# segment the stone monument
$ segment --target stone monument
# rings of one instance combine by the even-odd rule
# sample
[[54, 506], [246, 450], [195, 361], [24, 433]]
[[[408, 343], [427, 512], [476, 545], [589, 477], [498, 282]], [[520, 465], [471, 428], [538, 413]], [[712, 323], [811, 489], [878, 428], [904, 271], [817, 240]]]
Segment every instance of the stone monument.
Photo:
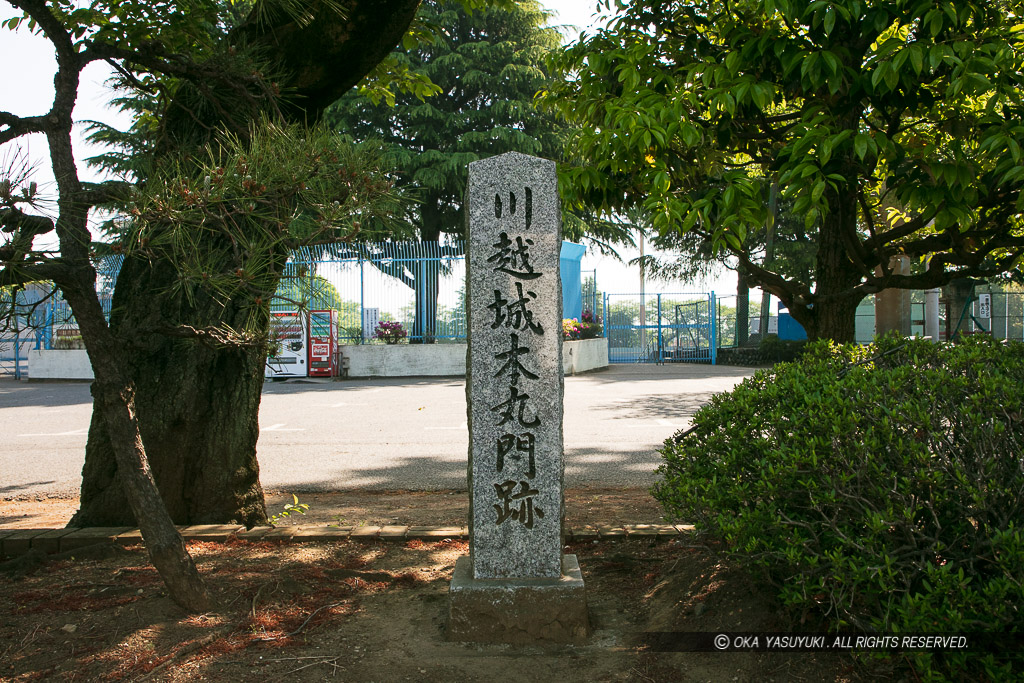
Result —
[[468, 214], [468, 314], [467, 396], [469, 432], [470, 555], [458, 559], [450, 588], [449, 639], [485, 642], [584, 642], [589, 632], [584, 585], [575, 555], [562, 555], [563, 489], [563, 400], [560, 255], [561, 227], [555, 163], [513, 152], [472, 163], [469, 167]]

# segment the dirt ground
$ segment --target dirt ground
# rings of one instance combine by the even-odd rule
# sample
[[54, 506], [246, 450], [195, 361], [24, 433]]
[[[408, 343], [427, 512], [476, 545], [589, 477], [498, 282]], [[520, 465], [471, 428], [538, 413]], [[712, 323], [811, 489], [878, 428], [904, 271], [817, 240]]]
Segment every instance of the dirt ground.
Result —
[[[857, 681], [864, 677], [845, 654], [673, 652], [672, 643], [679, 632], [789, 630], [764, 591], [742, 573], [720, 564], [712, 550], [687, 546], [684, 539], [658, 543], [640, 538], [574, 544], [566, 548], [579, 556], [586, 586], [593, 635], [583, 646], [514, 646], [456, 643], [445, 640], [447, 590], [456, 558], [469, 552], [465, 541], [388, 543], [276, 544], [265, 542], [189, 543], [189, 549], [221, 606], [213, 613], [187, 616], [164, 595], [162, 584], [141, 547], [104, 546], [35, 568], [22, 578], [0, 580], [0, 681], [268, 681], [620, 681]], [[669, 633], [652, 647], [646, 632]]]
[[[720, 561], [713, 548], [692, 545], [693, 540], [622, 539], [570, 544], [565, 550], [578, 555], [584, 578], [593, 633], [586, 645], [521, 647], [456, 643], [445, 640], [448, 587], [456, 559], [469, 551], [463, 540], [312, 544], [232, 541], [225, 543], [190, 542], [189, 549], [221, 606], [210, 614], [187, 616], [169, 600], [142, 547], [97, 546], [41, 565], [10, 568], [0, 576], [0, 681], [264, 681], [271, 680], [312, 681], [655, 681], [860, 681], [868, 677], [846, 654], [677, 652], [680, 633], [688, 632], [793, 631], [793, 625], [770, 600], [771, 591]], [[354, 492], [300, 495], [310, 513], [282, 520], [284, 524], [463, 525], [468, 505], [465, 492]], [[660, 508], [644, 489], [598, 489], [567, 490], [567, 523], [574, 528], [661, 521]], [[0, 500], [0, 528], [62, 526], [76, 509], [77, 500]], [[281, 492], [268, 495], [268, 512], [279, 512], [292, 496]]]
[[[412, 526], [465, 526], [468, 518], [468, 494], [464, 491], [346, 491], [341, 492], [298, 494], [299, 502], [310, 506], [305, 515], [292, 515], [278, 520], [277, 526], [311, 525], [366, 526], [396, 524]], [[593, 488], [566, 489], [566, 525], [571, 528], [578, 528], [641, 523], [659, 523], [662, 519], [662, 509], [644, 488]], [[60, 528], [65, 526], [78, 507], [78, 498], [45, 498], [9, 496], [0, 501], [0, 528]], [[266, 495], [268, 515], [280, 514], [286, 503], [293, 503], [291, 492], [268, 491]]]

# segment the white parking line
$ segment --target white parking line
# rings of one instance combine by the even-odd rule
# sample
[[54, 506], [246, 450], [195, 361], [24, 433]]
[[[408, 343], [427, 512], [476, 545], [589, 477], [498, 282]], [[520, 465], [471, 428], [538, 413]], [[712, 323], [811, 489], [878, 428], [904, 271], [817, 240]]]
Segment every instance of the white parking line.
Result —
[[435, 430], [464, 430], [468, 428], [467, 422], [463, 421], [460, 426], [456, 427], [425, 427], [424, 429], [428, 431]]
[[305, 428], [283, 428], [286, 423], [279, 423], [266, 427], [261, 427], [259, 431], [264, 432], [273, 431], [278, 432], [305, 431]]
[[678, 429], [690, 426], [686, 424], [673, 423], [665, 419], [657, 419], [653, 422], [643, 421], [635, 421], [625, 422], [620, 426], [649, 429], [653, 427], [665, 427]]
[[88, 428], [81, 428], [83, 429], [54, 433], [33, 433], [19, 434], [18, 437], [38, 437], [61, 436], [71, 436], [88, 435]]

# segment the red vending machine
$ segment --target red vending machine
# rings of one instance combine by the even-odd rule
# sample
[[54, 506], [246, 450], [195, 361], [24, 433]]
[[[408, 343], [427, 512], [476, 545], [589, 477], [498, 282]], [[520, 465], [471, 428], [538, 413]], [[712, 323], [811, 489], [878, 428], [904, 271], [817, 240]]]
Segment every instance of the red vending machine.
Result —
[[339, 321], [338, 310], [316, 310], [309, 313], [309, 345], [308, 372], [309, 376], [333, 377], [339, 375], [339, 350], [338, 346], [339, 330]]

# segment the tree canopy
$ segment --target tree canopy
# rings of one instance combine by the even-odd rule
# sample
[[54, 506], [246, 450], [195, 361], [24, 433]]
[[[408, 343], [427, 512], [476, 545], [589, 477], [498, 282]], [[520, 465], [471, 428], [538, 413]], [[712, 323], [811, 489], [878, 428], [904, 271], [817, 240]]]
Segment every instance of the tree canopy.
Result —
[[394, 61], [436, 86], [435, 92], [426, 98], [420, 93], [401, 93], [385, 102], [373, 91], [352, 90], [329, 109], [325, 119], [338, 130], [357, 139], [380, 139], [394, 161], [399, 186], [417, 198], [411, 219], [423, 240], [436, 241], [444, 233], [463, 233], [462, 209], [469, 162], [513, 150], [556, 159], [562, 152], [558, 126], [552, 116], [536, 110], [533, 96], [548, 83], [545, 61], [561, 44], [557, 30], [543, 27], [548, 15], [534, 0], [521, 0], [508, 7], [468, 12], [459, 4], [442, 0], [426, 0], [419, 9], [418, 20], [433, 28], [433, 39], [394, 53]]
[[[1024, 2], [949, 2], [916, 0], [823, 2], [795, 0], [665, 2], [607, 0], [603, 5], [615, 15], [608, 28], [581, 39], [556, 60], [563, 77], [545, 99], [576, 127], [574, 150], [577, 165], [565, 174], [578, 200], [609, 212], [640, 204], [661, 233], [696, 230], [739, 258], [751, 280], [779, 297], [812, 337], [852, 340], [856, 305], [866, 295], [887, 288], [931, 288], [960, 277], [993, 275], [1016, 267], [1024, 249], [1021, 148], [1024, 144], [1023, 90]], [[767, 194], [773, 180], [802, 219], [816, 248], [813, 279], [788, 277], [752, 259], [750, 235], [769, 222]], [[900, 253], [929, 263], [910, 275], [894, 274], [889, 261]]]
[[[557, 160], [562, 158], [566, 128], [549, 112], [536, 108], [535, 95], [550, 84], [548, 61], [558, 50], [562, 40], [556, 29], [543, 27], [550, 15], [534, 0], [519, 0], [473, 12], [453, 0], [429, 0], [422, 4], [416, 20], [430, 32], [391, 54], [392, 70], [418, 83], [431, 83], [431, 92], [418, 89], [389, 95], [368, 83], [346, 95], [327, 111], [326, 120], [347, 136], [381, 141], [395, 167], [396, 188], [413, 198], [406, 220], [424, 242], [437, 243], [446, 235], [461, 237], [465, 226], [463, 207], [470, 162], [512, 150]], [[415, 290], [414, 318], [410, 336], [411, 343], [430, 342], [436, 336], [438, 263], [429, 262], [411, 267], [410, 276], [400, 280]], [[605, 221], [587, 221], [569, 212], [563, 214], [564, 232], [569, 239], [581, 239], [585, 234], [601, 245], [630, 240], [620, 225]], [[442, 256], [446, 249], [418, 245], [415, 253]]]
[[[36, 132], [45, 135], [58, 191], [52, 216], [40, 211], [38, 188], [15, 177], [0, 182], [0, 219], [5, 235], [0, 251], [0, 286], [21, 287], [33, 282], [53, 281], [73, 310], [94, 371], [94, 411], [87, 449], [80, 509], [72, 526], [139, 524], [150, 555], [175, 600], [190, 610], [207, 610], [211, 603], [167, 511], [182, 523], [238, 520], [254, 524], [266, 519], [255, 454], [258, 408], [265, 357], [269, 302], [293, 244], [343, 238], [360, 227], [360, 218], [390, 191], [373, 164], [338, 151], [336, 138], [310, 128], [330, 104], [381, 64], [409, 29], [419, 0], [327, 0], [314, 3], [274, 0], [236, 5], [208, 0], [142, 2], [7, 0], [25, 14], [3, 22], [9, 30], [24, 24], [50, 41], [56, 56], [55, 95], [50, 111], [27, 117], [0, 111], [0, 145]], [[83, 69], [97, 60], [112, 64], [127, 85], [152, 97], [156, 111], [145, 147], [168, 161], [140, 188], [126, 182], [82, 183], [71, 145], [72, 115]], [[137, 202], [108, 325], [97, 297], [88, 220], [93, 208], [112, 201]], [[37, 237], [54, 231], [59, 253], [38, 249]], [[250, 330], [248, 339], [220, 331]], [[482, 6], [486, 0], [464, 0], [467, 5]], [[288, 159], [277, 165], [275, 152]]]

